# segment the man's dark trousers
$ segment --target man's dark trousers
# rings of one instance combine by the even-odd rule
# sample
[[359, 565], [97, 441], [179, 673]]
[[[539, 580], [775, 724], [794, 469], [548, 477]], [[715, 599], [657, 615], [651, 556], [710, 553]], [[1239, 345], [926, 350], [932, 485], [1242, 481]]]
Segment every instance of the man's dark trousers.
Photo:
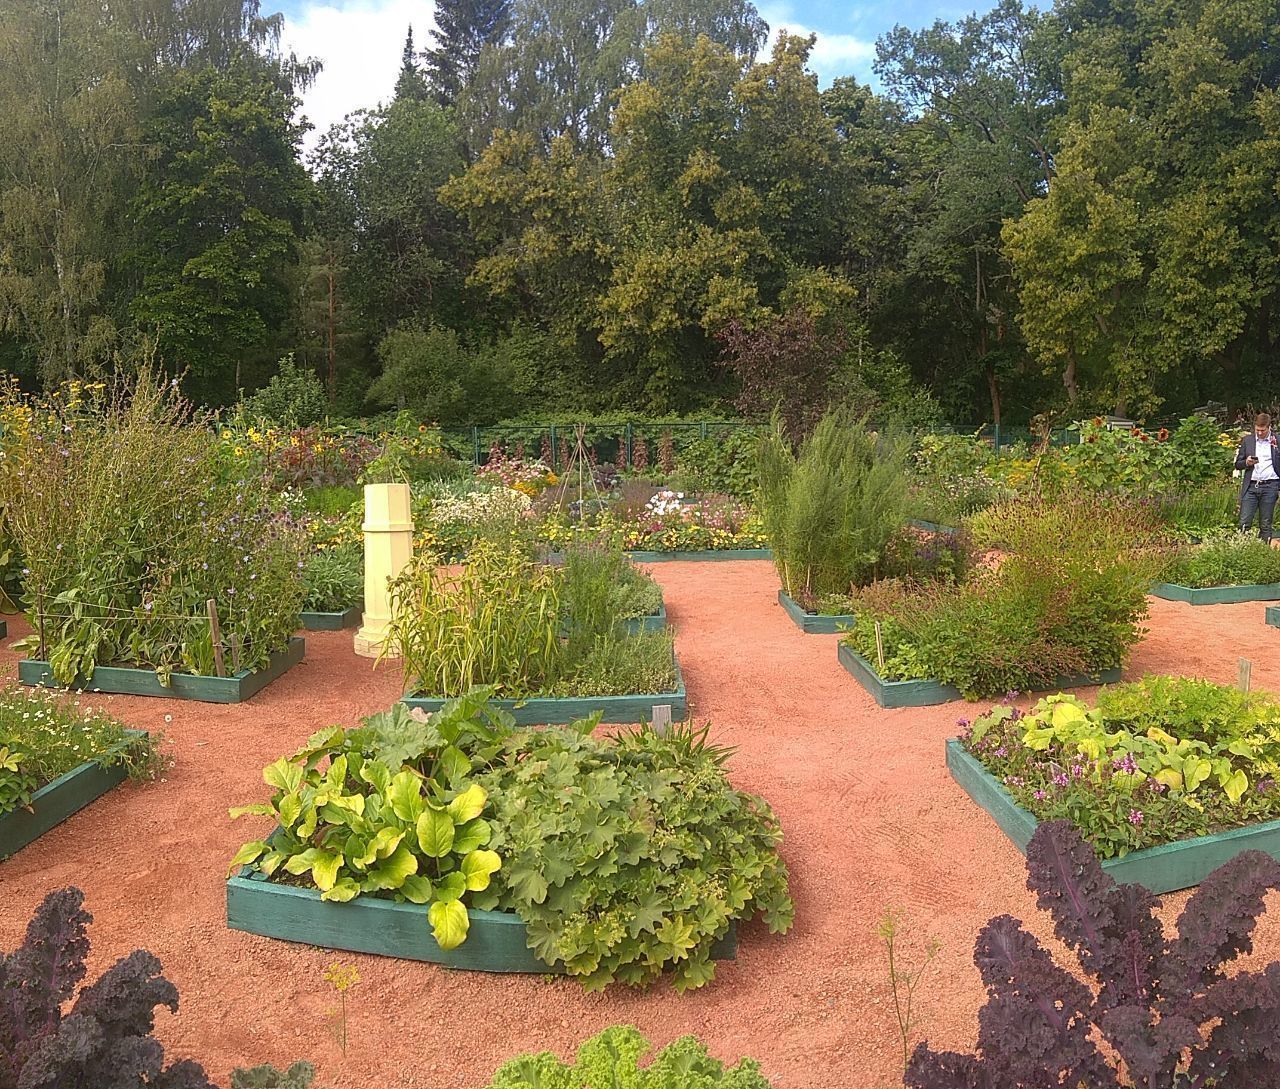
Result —
[[1242, 494], [1240, 506], [1240, 527], [1242, 532], [1249, 529], [1256, 512], [1259, 524], [1258, 534], [1261, 539], [1269, 542], [1272, 537], [1272, 526], [1274, 510], [1280, 497], [1280, 480], [1250, 482]]

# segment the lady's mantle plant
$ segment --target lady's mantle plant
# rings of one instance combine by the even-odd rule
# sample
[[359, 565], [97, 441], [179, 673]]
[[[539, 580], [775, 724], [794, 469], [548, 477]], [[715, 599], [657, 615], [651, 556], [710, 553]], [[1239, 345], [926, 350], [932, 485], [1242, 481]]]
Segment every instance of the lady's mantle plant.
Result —
[[1117, 885], [1068, 821], [1042, 823], [1027, 847], [1028, 886], [1052, 917], [1056, 936], [1077, 955], [1080, 968], [1069, 972], [1011, 915], [993, 918], [978, 936], [974, 958], [988, 991], [988, 1002], [979, 1014], [978, 1053], [934, 1052], [923, 1042], [912, 1056], [904, 1078], [907, 1089], [1045, 1089], [1061, 1087], [1156, 1089], [1259, 1089], [1280, 1084], [1280, 963], [1227, 975], [1229, 963], [1253, 950], [1253, 933], [1268, 891], [1280, 888], [1280, 862], [1258, 851], [1245, 852], [1212, 873], [1191, 897], [1179, 917], [1177, 934], [1167, 938], [1156, 914], [1161, 902], [1140, 885]]

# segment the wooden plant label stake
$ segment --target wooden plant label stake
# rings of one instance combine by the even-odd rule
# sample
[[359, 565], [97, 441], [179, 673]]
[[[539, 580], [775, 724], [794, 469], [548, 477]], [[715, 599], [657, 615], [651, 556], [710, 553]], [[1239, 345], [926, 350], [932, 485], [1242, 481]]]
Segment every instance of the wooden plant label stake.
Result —
[[1251, 685], [1251, 661], [1241, 657], [1238, 661], [1238, 689], [1242, 692], [1249, 693]]
[[232, 669], [233, 673], [239, 673], [242, 665], [242, 636], [238, 633], [233, 633], [229, 638], [232, 660]]
[[221, 633], [217, 613], [215, 599], [208, 599], [206, 604], [210, 625], [213, 651], [217, 676], [223, 677], [227, 676], [221, 642]]
[[672, 722], [672, 706], [668, 704], [653, 705], [652, 711], [651, 726], [657, 734], [667, 734]]
[[883, 675], [885, 667], [885, 661], [883, 645], [882, 630], [881, 622], [877, 620], [874, 625], [879, 674]]

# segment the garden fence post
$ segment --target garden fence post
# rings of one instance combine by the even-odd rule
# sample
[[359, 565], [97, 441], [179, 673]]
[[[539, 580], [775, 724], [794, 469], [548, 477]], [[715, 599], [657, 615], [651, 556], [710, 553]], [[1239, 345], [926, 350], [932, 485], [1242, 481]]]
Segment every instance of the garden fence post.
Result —
[[556, 425], [550, 424], [550, 445], [551, 463], [548, 467], [553, 473], [556, 468], [558, 452], [557, 449], [557, 442]]
[[995, 454], [997, 458], [1000, 456], [1001, 446], [1001, 430], [998, 421], [994, 426], [994, 442]]
[[362, 527], [365, 541], [365, 580], [363, 621], [354, 638], [355, 654], [365, 657], [378, 657], [383, 651], [391, 618], [391, 601], [390, 582], [399, 575], [412, 558], [413, 544], [413, 527], [409, 484], [394, 483], [365, 485], [365, 519]]
[[222, 645], [222, 638], [218, 619], [215, 599], [207, 599], [206, 605], [210, 626], [211, 641], [217, 677], [223, 677], [227, 676]]
[[478, 426], [473, 426], [471, 430], [472, 432], [473, 456], [473, 465], [478, 468], [481, 464], [480, 459], [480, 443]]

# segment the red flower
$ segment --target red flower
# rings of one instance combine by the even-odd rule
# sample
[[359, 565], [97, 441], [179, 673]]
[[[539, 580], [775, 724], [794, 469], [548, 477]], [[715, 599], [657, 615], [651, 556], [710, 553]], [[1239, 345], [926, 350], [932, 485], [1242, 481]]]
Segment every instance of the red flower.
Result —
[[1168, 429], [1162, 427], [1157, 434], [1158, 441], [1162, 442], [1167, 441], [1169, 437], [1169, 433]]

